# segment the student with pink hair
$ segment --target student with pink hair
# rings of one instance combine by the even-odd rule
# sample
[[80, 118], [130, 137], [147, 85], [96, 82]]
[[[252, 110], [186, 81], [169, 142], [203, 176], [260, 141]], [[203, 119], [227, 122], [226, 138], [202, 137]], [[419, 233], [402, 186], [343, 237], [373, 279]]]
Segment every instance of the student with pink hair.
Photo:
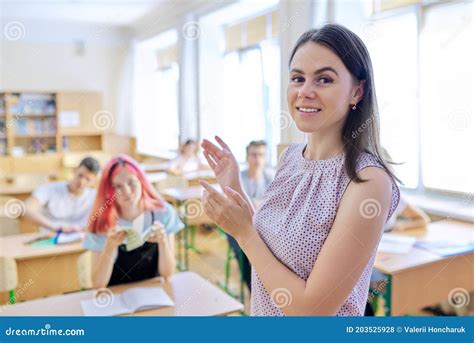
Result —
[[[92, 251], [92, 282], [94, 288], [98, 288], [141, 280], [158, 276], [168, 277], [175, 272], [174, 241], [173, 234], [180, 230], [184, 227], [173, 207], [162, 199], [147, 180], [143, 172], [136, 161], [130, 157], [125, 155], [116, 156], [105, 166], [99, 186], [96, 199], [88, 223], [88, 231], [84, 243], [84, 247]], [[120, 228], [133, 228], [142, 228], [143, 232], [153, 228], [153, 232], [142, 246], [128, 251], [124, 243], [127, 233]]]

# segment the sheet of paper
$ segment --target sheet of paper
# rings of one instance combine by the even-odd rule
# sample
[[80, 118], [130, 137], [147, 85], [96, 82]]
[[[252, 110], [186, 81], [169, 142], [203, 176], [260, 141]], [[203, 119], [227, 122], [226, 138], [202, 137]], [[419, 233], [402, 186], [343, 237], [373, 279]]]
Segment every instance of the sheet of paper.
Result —
[[402, 254], [408, 253], [413, 247], [416, 241], [416, 238], [412, 237], [403, 236], [390, 234], [384, 234], [379, 244], [377, 252], [387, 253], [391, 253]]
[[113, 316], [132, 313], [142, 310], [159, 308], [169, 306], [174, 306], [174, 302], [161, 287], [134, 287], [120, 294], [108, 294], [102, 298], [100, 296], [95, 299], [82, 300], [81, 305], [84, 316]]
[[81, 305], [84, 316], [112, 316], [130, 313], [132, 312], [122, 301], [120, 295], [112, 295], [105, 297], [101, 300], [100, 295], [98, 299], [93, 299], [85, 300], [81, 301]]
[[59, 111], [59, 116], [58, 121], [59, 127], [65, 128], [70, 127], [79, 127], [80, 125], [80, 113], [76, 111], [61, 111], [60, 113]]
[[174, 306], [174, 303], [164, 290], [160, 287], [136, 287], [128, 290], [122, 293], [122, 297], [123, 301], [128, 307], [134, 311], [143, 310], [154, 308], [158, 308], [168, 306]]

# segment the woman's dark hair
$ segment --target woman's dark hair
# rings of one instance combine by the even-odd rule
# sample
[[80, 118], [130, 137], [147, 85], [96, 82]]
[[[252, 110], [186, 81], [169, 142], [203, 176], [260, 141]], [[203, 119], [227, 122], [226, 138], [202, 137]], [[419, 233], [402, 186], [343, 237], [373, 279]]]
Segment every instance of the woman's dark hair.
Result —
[[329, 49], [338, 56], [355, 80], [363, 81], [364, 93], [355, 110], [350, 110], [343, 128], [342, 135], [345, 153], [345, 166], [348, 177], [358, 183], [365, 182], [356, 174], [356, 163], [361, 152], [366, 152], [373, 155], [391, 177], [398, 181], [391, 168], [382, 153], [379, 137], [379, 124], [377, 100], [374, 85], [374, 78], [371, 60], [366, 46], [356, 34], [341, 25], [333, 24], [328, 24], [319, 29], [312, 29], [304, 33], [298, 40], [290, 56], [289, 65], [290, 65], [297, 50], [307, 42], [317, 43]]
[[185, 147], [193, 144], [196, 145], [197, 145], [197, 141], [192, 139], [187, 139], [181, 146], [179, 149], [180, 153], [183, 153]]
[[246, 154], [248, 155], [250, 148], [255, 147], [259, 147], [264, 146], [262, 147], [267, 147], [267, 145], [266, 141], [262, 140], [254, 140], [249, 143], [246, 148]]

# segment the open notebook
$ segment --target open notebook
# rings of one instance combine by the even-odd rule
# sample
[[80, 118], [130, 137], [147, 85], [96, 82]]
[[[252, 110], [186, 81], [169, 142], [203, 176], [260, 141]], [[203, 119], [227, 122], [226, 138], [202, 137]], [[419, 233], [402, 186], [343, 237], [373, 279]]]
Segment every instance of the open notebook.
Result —
[[155, 232], [152, 226], [150, 226], [147, 230], [143, 231], [140, 232], [133, 228], [127, 227], [121, 227], [117, 230], [120, 231], [125, 231], [127, 234], [125, 241], [126, 251], [130, 251], [142, 246], [146, 241], [150, 235], [151, 235]]
[[423, 241], [417, 242], [416, 247], [430, 251], [443, 257], [446, 257], [458, 255], [466, 253], [474, 252], [474, 239], [468, 241]]
[[162, 288], [158, 287], [138, 287], [127, 290], [120, 294], [105, 293], [102, 297], [99, 295], [94, 299], [80, 301], [84, 316], [111, 316], [134, 313], [134, 312], [141, 311], [169, 306], [174, 306], [174, 303]]
[[416, 238], [414, 237], [403, 236], [389, 233], [384, 233], [379, 244], [377, 251], [383, 253], [405, 254], [409, 252], [413, 247], [416, 242]]

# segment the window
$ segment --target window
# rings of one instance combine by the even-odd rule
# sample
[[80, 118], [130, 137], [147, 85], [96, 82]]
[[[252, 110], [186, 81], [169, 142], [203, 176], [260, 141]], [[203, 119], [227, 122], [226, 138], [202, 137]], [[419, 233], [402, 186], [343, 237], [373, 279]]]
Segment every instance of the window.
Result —
[[465, 3], [429, 8], [425, 14], [425, 23], [420, 39], [420, 65], [421, 87], [420, 97], [421, 109], [421, 125], [423, 129], [421, 137], [423, 182], [425, 187], [458, 192], [474, 193], [474, 180], [473, 176], [474, 162], [472, 151], [474, 144], [473, 99], [473, 74], [472, 61], [474, 60], [472, 44], [472, 38], [473, 28], [472, 23], [473, 3]]
[[[213, 122], [214, 127], [219, 127], [223, 137], [228, 137], [227, 139], [232, 146], [239, 147], [234, 153], [239, 162], [245, 161], [245, 146], [252, 140], [264, 139], [270, 143], [269, 147], [276, 147], [280, 134], [279, 120], [280, 112], [275, 108], [276, 101], [269, 101], [278, 95], [274, 85], [279, 85], [278, 74], [278, 46], [267, 44], [263, 47], [260, 46], [246, 50], [229, 52], [224, 57], [223, 98], [224, 112], [217, 122]], [[239, 133], [235, 134], [238, 127]], [[264, 59], [270, 62], [265, 63]]]
[[382, 144], [389, 152], [394, 160], [403, 164], [395, 167], [396, 172], [403, 182], [405, 187], [421, 190], [428, 188], [451, 192], [474, 192], [472, 173], [474, 162], [468, 155], [469, 148], [474, 146], [474, 126], [472, 122], [472, 96], [473, 92], [472, 51], [472, 22], [469, 15], [473, 10], [474, 5], [466, 3], [410, 6], [372, 15], [364, 2], [352, 2], [349, 7], [345, 1], [336, 1], [334, 20], [348, 27], [359, 35], [367, 45], [372, 58], [380, 115]]
[[171, 31], [144, 42], [138, 43], [135, 49], [134, 88], [134, 114], [136, 125], [137, 149], [140, 153], [158, 156], [162, 153], [168, 155], [170, 150], [175, 151], [179, 144], [178, 84], [179, 72], [177, 61], [176, 44], [177, 36], [175, 32]]
[[275, 38], [278, 27], [276, 23], [278, 13], [270, 10], [276, 4], [269, 2], [255, 14], [254, 2], [243, 2], [229, 7], [202, 18], [200, 22], [201, 31], [199, 72], [200, 76], [200, 137], [212, 139], [216, 134], [221, 136], [230, 146], [239, 162], [245, 162], [245, 147], [252, 140], [265, 139], [268, 144], [268, 162], [276, 165], [276, 147], [280, 140], [280, 48]]

